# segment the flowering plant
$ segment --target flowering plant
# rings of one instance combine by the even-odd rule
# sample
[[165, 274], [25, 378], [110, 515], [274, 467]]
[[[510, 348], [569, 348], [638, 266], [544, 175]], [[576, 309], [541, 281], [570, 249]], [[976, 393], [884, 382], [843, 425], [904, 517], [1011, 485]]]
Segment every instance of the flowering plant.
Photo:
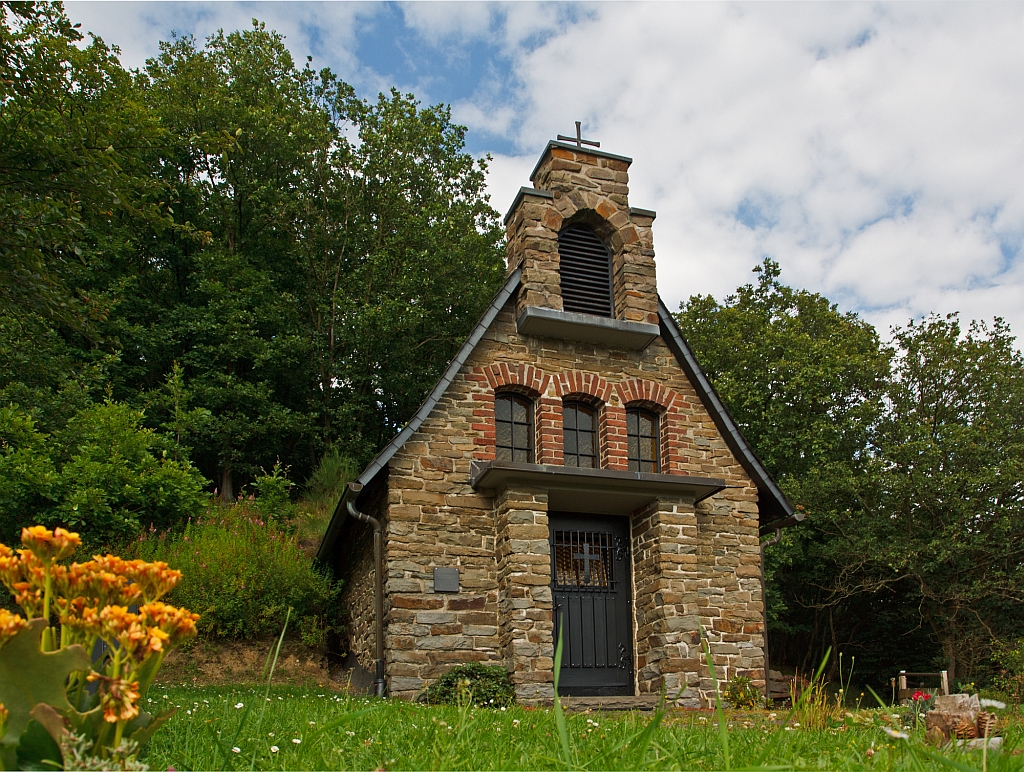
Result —
[[933, 702], [933, 695], [917, 689], [911, 697], [911, 706], [912, 710], [909, 717], [912, 726], [916, 726], [924, 713], [931, 709]]
[[[181, 580], [181, 572], [169, 569], [166, 563], [125, 560], [113, 555], [97, 556], [84, 563], [63, 564], [81, 543], [78, 534], [36, 526], [22, 530], [22, 549], [14, 550], [0, 543], [0, 581], [13, 595], [25, 618], [0, 607], [0, 766], [10, 770], [18, 764], [61, 761], [62, 749], [85, 738], [90, 755], [119, 764], [132, 759], [140, 746], [172, 715], [173, 709], [153, 717], [139, 708], [167, 652], [195, 635], [198, 615], [160, 601]], [[34, 718], [54, 740], [52, 746], [40, 750], [38, 741], [30, 745], [44, 756], [27, 759], [20, 739]]]

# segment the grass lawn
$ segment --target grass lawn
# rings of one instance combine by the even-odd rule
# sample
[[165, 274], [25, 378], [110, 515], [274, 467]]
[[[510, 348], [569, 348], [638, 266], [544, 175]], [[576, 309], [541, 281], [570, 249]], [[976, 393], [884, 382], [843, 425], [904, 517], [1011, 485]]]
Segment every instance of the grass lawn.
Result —
[[[730, 713], [727, 735], [730, 757], [727, 762], [716, 716], [709, 712], [671, 711], [655, 727], [652, 714], [576, 714], [566, 719], [570, 759], [567, 765], [554, 710], [514, 708], [504, 710], [437, 707], [343, 697], [328, 691], [275, 686], [266, 701], [264, 688], [184, 687], [154, 687], [149, 694], [154, 704], [179, 706], [176, 716], [152, 739], [142, 759], [153, 769], [388, 769], [551, 769], [571, 767], [598, 769], [738, 769], [766, 765], [776, 768], [844, 770], [949, 769], [983, 768], [981, 751], [949, 750], [940, 755], [925, 745], [922, 730], [913, 731], [909, 740], [890, 737], [878, 726], [845, 724], [814, 731], [799, 726], [779, 727], [785, 714]], [[1004, 750], [989, 752], [985, 761], [989, 770], [1024, 770], [1024, 738], [1019, 721], [1005, 731]], [[864, 722], [884, 720], [880, 711], [858, 713]]]

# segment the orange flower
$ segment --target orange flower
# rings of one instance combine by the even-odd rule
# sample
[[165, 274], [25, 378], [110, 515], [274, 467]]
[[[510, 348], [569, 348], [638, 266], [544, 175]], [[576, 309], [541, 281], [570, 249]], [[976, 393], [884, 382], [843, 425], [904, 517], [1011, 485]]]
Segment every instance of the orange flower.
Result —
[[149, 563], [141, 560], [127, 561], [126, 568], [126, 574], [138, 586], [143, 598], [147, 603], [156, 601], [171, 591], [178, 583], [182, 576], [181, 572], [173, 569], [169, 569], [168, 564], [160, 561]]
[[164, 633], [169, 647], [174, 648], [197, 634], [196, 622], [200, 619], [200, 615], [184, 609], [180, 609], [158, 601], [144, 605], [140, 609], [140, 617], [147, 626], [156, 627]]
[[11, 612], [4, 608], [0, 607], [0, 646], [2, 646], [22, 630], [28, 628], [28, 624], [26, 620], [20, 616]]
[[132, 720], [140, 714], [136, 702], [139, 698], [139, 682], [130, 682], [120, 678], [112, 678], [93, 672], [86, 678], [90, 682], [99, 681], [100, 701], [103, 711], [104, 720], [110, 723]]
[[20, 555], [9, 548], [5, 544], [0, 544], [0, 581], [13, 593], [15, 584], [24, 581], [27, 577], [25, 566]]
[[110, 561], [100, 561], [94, 560], [83, 564], [73, 563], [64, 574], [55, 574], [57, 592], [67, 597], [84, 597], [92, 601], [98, 606], [104, 606], [110, 603], [118, 605], [130, 605], [139, 601], [141, 596], [137, 588], [129, 584], [127, 577], [105, 569], [111, 566]]
[[15, 597], [15, 601], [25, 612], [29, 618], [36, 618], [42, 615], [44, 598], [42, 589], [33, 589], [29, 582], [18, 582], [13, 586], [12, 591]]
[[24, 528], [21, 535], [22, 545], [31, 551], [40, 561], [46, 565], [69, 556], [74, 552], [75, 548], [81, 544], [81, 540], [78, 534], [69, 532], [59, 527], [52, 531], [40, 525]]

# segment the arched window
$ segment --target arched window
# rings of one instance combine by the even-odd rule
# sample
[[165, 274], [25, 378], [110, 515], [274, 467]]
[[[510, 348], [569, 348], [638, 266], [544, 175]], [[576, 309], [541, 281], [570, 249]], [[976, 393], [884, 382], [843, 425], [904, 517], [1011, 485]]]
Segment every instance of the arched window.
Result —
[[628, 465], [630, 470], [642, 472], [660, 472], [659, 458], [659, 418], [657, 414], [641, 408], [627, 408]]
[[598, 468], [597, 418], [595, 409], [581, 402], [566, 401], [563, 406], [564, 465], [585, 468]]
[[606, 317], [613, 317], [611, 256], [605, 244], [591, 228], [580, 225], [570, 225], [561, 230], [558, 237], [560, 283], [564, 310]]
[[534, 436], [533, 403], [529, 398], [515, 393], [503, 392], [495, 394], [496, 459], [500, 461], [512, 461], [532, 463], [534, 459]]

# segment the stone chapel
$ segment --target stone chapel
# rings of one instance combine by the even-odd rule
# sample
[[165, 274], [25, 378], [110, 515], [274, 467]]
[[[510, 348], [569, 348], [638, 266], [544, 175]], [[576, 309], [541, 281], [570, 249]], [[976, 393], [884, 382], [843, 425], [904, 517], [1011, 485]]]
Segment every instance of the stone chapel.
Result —
[[[764, 688], [765, 633], [760, 536], [800, 518], [751, 450], [712, 387], [657, 291], [651, 211], [629, 206], [628, 159], [574, 142], [550, 141], [507, 214], [507, 280], [420, 410], [345, 492], [320, 547], [319, 556], [343, 580], [348, 643], [362, 666], [378, 675], [378, 691], [411, 700], [454, 664], [477, 662], [506, 667], [521, 701], [552, 699], [556, 637], [563, 641], [559, 692], [564, 695], [623, 696], [666, 695], [680, 704], [696, 706], [712, 687], [700, 647], [707, 641], [721, 681], [745, 674]], [[375, 591], [375, 555], [380, 555], [380, 589]]]

